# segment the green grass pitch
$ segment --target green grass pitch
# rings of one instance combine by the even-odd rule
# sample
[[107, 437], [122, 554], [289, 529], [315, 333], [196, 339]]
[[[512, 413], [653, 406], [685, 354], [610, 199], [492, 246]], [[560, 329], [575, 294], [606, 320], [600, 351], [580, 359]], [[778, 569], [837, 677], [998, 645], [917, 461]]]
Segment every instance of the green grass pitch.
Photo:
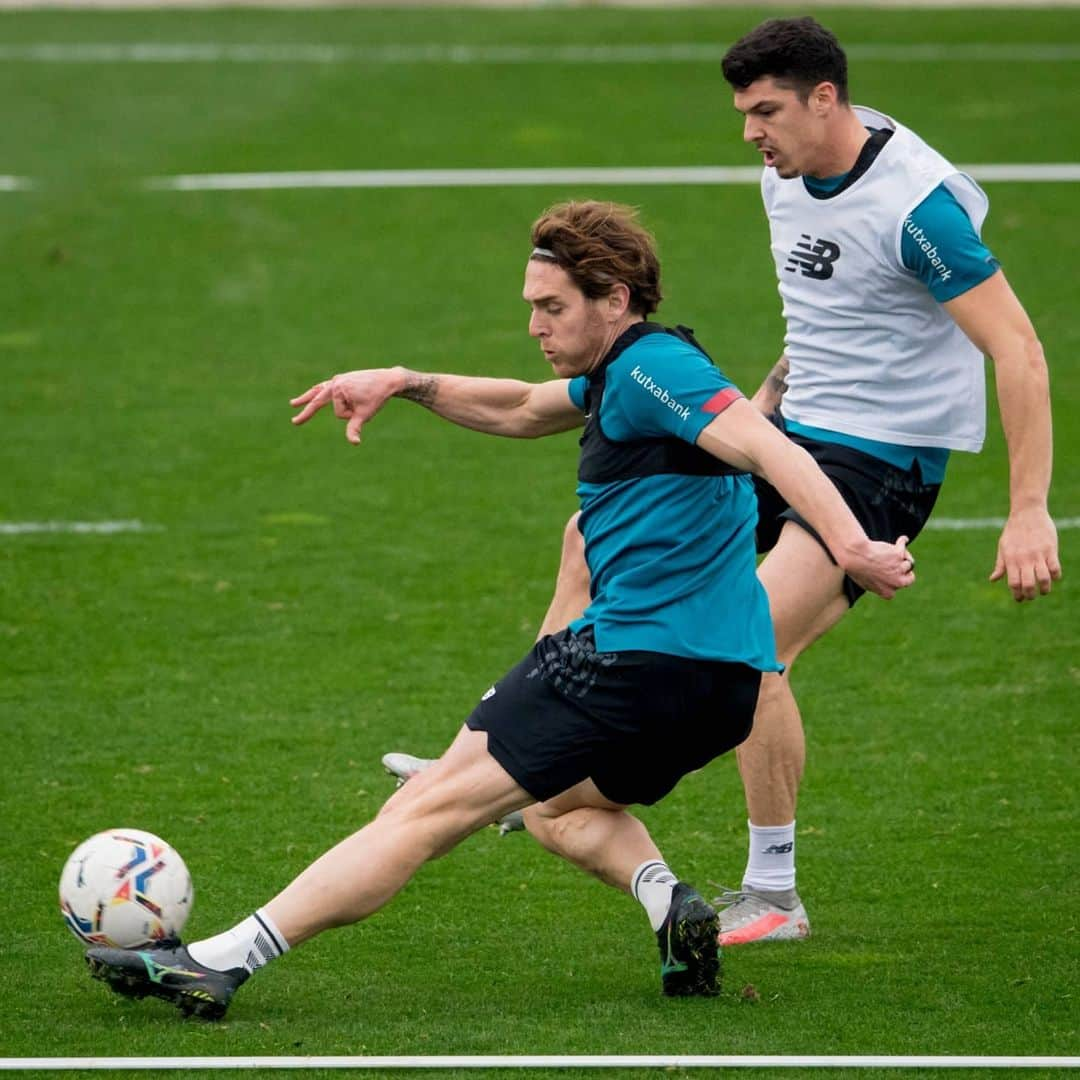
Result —
[[[391, 906], [363, 926], [329, 934], [261, 973], [218, 1027], [181, 1022], [164, 1004], [119, 1002], [90, 978], [57, 912], [55, 885], [69, 849], [95, 830], [123, 824], [160, 832], [186, 856], [197, 886], [188, 937], [212, 934], [256, 908], [314, 856], [372, 815], [391, 788], [378, 763], [386, 749], [438, 754], [484, 689], [526, 650], [550, 595], [562, 523], [573, 508], [575, 437], [511, 443], [456, 430], [408, 403], [392, 403], [353, 450], [329, 417], [292, 430], [287, 399], [333, 371], [401, 362], [425, 369], [544, 378], [519, 292], [530, 221], [546, 204], [568, 196], [613, 197], [640, 205], [665, 257], [666, 320], [690, 323], [724, 369], [751, 391], [777, 356], [782, 333], [759, 196], [754, 186], [158, 193], [139, 189], [146, 175], [250, 170], [754, 164], [716, 63], [470, 65], [2, 63], [4, 131], [0, 172], [34, 178], [34, 190], [0, 194], [1, 521], [142, 520], [158, 531], [110, 536], [0, 535], [0, 1052], [3, 1056], [582, 1053], [1075, 1055], [1078, 1051], [1076, 796], [1080, 618], [1070, 577], [1048, 599], [1020, 607], [989, 583], [995, 531], [928, 532], [918, 541], [919, 585], [887, 605], [869, 598], [794, 673], [808, 729], [809, 763], [799, 811], [800, 882], [816, 935], [805, 944], [728, 950], [725, 993], [718, 1001], [663, 1001], [651, 932], [638, 906], [544, 854], [526, 838], [485, 832], [423, 872]], [[3, 44], [95, 42], [582, 44], [729, 41], [765, 16], [763, 10], [218, 12], [0, 15]], [[959, 163], [1080, 161], [1079, 62], [1018, 60], [852, 61], [853, 97], [898, 116]], [[986, 236], [1039, 327], [1052, 370], [1056, 427], [1055, 515], [1080, 514], [1080, 353], [1075, 284], [1080, 255], [1080, 189], [1070, 184], [993, 183]], [[709, 881], [737, 885], [744, 860], [744, 807], [733, 759], [719, 761], [644, 816], [676, 870], [711, 896]], [[1080, 44], [1080, 11], [913, 12], [844, 10], [819, 15], [848, 44]], [[955, 456], [937, 514], [945, 518], [1001, 516], [1007, 511], [1006, 456], [994, 407], [984, 454]], [[1060, 532], [1066, 574], [1080, 567], [1080, 532]]]

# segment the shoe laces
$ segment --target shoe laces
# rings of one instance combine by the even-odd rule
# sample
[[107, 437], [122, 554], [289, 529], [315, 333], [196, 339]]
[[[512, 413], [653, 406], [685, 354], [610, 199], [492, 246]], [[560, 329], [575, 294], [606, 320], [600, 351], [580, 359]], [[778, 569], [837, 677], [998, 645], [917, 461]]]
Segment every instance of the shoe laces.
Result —
[[712, 900], [713, 907], [731, 907], [751, 898], [751, 894], [741, 890], [736, 890], [709, 880], [709, 886], [722, 891]]

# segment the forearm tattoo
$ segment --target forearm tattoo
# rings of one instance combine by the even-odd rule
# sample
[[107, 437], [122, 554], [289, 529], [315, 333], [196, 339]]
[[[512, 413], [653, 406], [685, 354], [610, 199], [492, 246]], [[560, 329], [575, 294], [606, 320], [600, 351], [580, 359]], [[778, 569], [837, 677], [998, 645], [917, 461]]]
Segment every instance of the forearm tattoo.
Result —
[[770, 373], [767, 379], [769, 391], [776, 396], [777, 400], [781, 399], [788, 389], [787, 377], [789, 372], [789, 363], [786, 355], [780, 358]]
[[413, 401], [427, 408], [432, 408], [434, 403], [438, 388], [438, 377], [434, 375], [422, 374], [412, 374], [404, 388], [399, 392], [397, 396]]

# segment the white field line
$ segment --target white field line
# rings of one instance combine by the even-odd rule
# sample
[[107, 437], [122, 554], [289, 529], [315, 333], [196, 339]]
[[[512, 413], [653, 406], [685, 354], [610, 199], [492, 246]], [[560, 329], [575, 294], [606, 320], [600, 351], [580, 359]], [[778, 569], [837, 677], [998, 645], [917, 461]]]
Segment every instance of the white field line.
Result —
[[[130, 532], [163, 532], [163, 526], [149, 525], [137, 520], [112, 521], [83, 522], [77, 521], [68, 522], [58, 521], [24, 522], [0, 521], [0, 535], [17, 535], [44, 534], [108, 535]], [[924, 526], [924, 530], [951, 531], [977, 531], [1001, 529], [1006, 519], [998, 517], [976, 518], [933, 518]], [[1061, 517], [1054, 520], [1058, 530], [1080, 529], [1080, 517]]]
[[[722, 43], [690, 43], [603, 45], [450, 45], [446, 44], [361, 46], [320, 43], [108, 43], [38, 43], [0, 45], [0, 60], [49, 63], [250, 63], [344, 64], [475, 64], [518, 65], [564, 63], [569, 64], [657, 64], [720, 61], [728, 46]], [[1080, 61], [1080, 43], [1042, 43], [886, 44], [855, 44], [845, 47], [851, 60], [900, 63], [956, 61], [1065, 63]]]
[[[981, 518], [937, 518], [931, 517], [924, 527], [924, 530], [955, 531], [967, 531], [1003, 528], [1006, 519], [997, 517]], [[1055, 524], [1058, 530], [1080, 528], [1080, 517], [1064, 517], [1055, 519]]]
[[57, 534], [102, 534], [107, 535], [130, 532], [152, 532], [163, 531], [161, 526], [147, 525], [137, 520], [116, 520], [112, 521], [54, 521], [24, 522], [0, 521], [0, 535], [19, 535], [48, 533]]
[[[151, 190], [212, 191], [374, 188], [444, 188], [589, 185], [709, 185], [758, 184], [761, 176], [760, 166], [688, 166], [684, 167], [599, 167], [476, 169], [291, 171], [250, 173], [193, 174], [147, 178], [143, 185]], [[1080, 163], [1049, 163], [1045, 164], [999, 164], [959, 166], [977, 180], [1027, 182], [1080, 182]]]
[[1072, 164], [991, 164], [960, 166], [961, 170], [967, 172], [974, 178], [983, 182], [1003, 181], [1042, 182], [1074, 182], [1080, 178], [1080, 165], [1073, 163]]
[[146, 183], [149, 188], [188, 191], [223, 190], [255, 190], [301, 188], [433, 188], [531, 186], [584, 184], [757, 184], [762, 170], [757, 166], [733, 167], [640, 167], [618, 168], [586, 167], [550, 168], [385, 170], [345, 170], [183, 175], [148, 179]]
[[172, 1057], [0, 1058], [0, 1070], [172, 1070], [205, 1069], [325, 1069], [576, 1068], [860, 1068], [1079, 1068], [1079, 1057], [903, 1056], [636, 1055], [586, 1056], [531, 1056], [527, 1055], [453, 1056], [431, 1056], [388, 1057]]
[[[586, 167], [511, 169], [350, 170], [294, 171], [255, 173], [185, 174], [144, 179], [142, 186], [151, 190], [198, 191], [235, 191], [250, 190], [444, 188], [589, 185], [748, 185], [760, 182], [760, 166], [704, 166], [662, 167]], [[981, 182], [1080, 182], [1080, 163], [992, 164], [959, 166]], [[30, 178], [0, 175], [0, 193], [29, 190], [35, 185]]]

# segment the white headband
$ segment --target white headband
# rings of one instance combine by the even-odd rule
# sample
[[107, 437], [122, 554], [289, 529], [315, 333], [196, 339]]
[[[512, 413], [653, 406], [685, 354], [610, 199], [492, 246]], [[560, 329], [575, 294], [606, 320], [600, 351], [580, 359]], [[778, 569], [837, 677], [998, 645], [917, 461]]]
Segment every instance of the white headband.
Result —
[[539, 257], [553, 261], [557, 261], [557, 258], [553, 251], [543, 248], [535, 247], [531, 253], [530, 258], [535, 257]]

